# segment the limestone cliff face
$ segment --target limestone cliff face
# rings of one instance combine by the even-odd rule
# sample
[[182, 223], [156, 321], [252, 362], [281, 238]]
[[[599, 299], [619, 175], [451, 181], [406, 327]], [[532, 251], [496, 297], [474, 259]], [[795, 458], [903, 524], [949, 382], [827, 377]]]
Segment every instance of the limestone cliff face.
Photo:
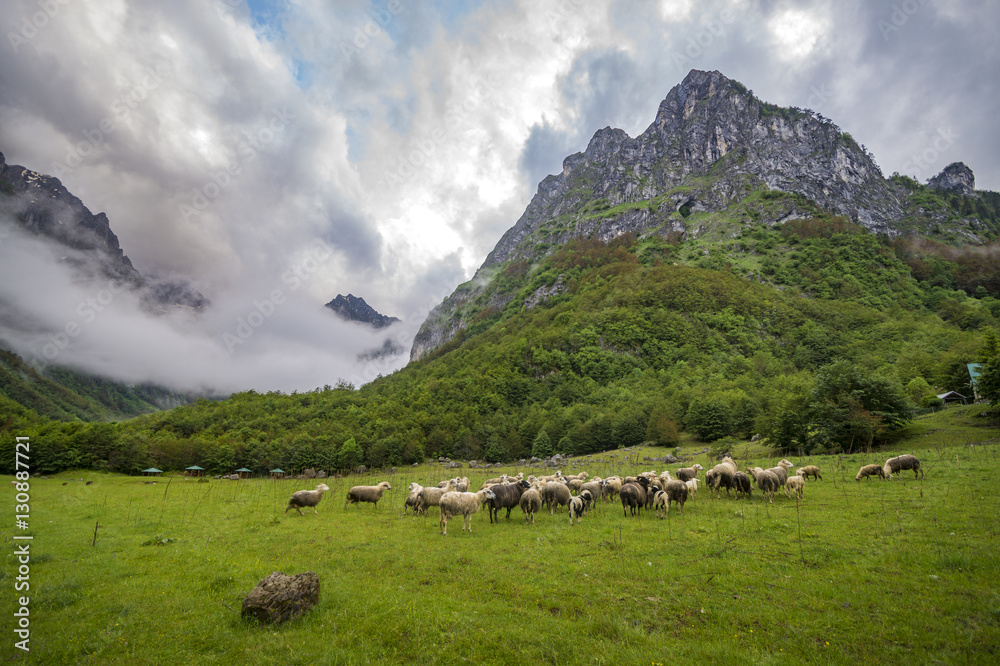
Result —
[[949, 165], [939, 174], [928, 181], [928, 187], [949, 191], [966, 196], [977, 196], [975, 192], [975, 179], [972, 170], [962, 162], [957, 162]]
[[[752, 223], [774, 224], [823, 211], [843, 216], [876, 233], [890, 235], [902, 233], [897, 223], [907, 216], [906, 191], [886, 179], [868, 151], [828, 119], [809, 110], [778, 107], [759, 100], [741, 84], [715, 72], [692, 71], [662, 100], [652, 124], [635, 139], [622, 130], [608, 127], [596, 132], [585, 151], [564, 158], [562, 173], [545, 177], [520, 219], [504, 234], [475, 276], [430, 313], [414, 341], [410, 360], [415, 360], [454, 337], [466, 324], [461, 306], [482, 293], [482, 287], [498, 269], [512, 261], [538, 259], [572, 238], [589, 237], [607, 241], [628, 232], [688, 238], [697, 237], [722, 223]], [[762, 193], [788, 193], [776, 204], [758, 208], [748, 219], [739, 207]], [[947, 181], [968, 182], [971, 172]], [[973, 222], [967, 236], [977, 237]]]

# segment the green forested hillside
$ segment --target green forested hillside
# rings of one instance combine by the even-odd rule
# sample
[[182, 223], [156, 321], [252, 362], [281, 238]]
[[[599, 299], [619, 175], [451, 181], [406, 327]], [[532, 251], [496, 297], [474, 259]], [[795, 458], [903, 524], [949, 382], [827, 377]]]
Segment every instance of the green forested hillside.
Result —
[[67, 368], [49, 367], [41, 374], [21, 359], [17, 354], [0, 348], [0, 415], [4, 415], [8, 428], [28, 422], [37, 422], [49, 418], [61, 421], [102, 421], [125, 418], [182, 404], [188, 401], [183, 396], [151, 385], [129, 386], [93, 375], [77, 372]]
[[128, 471], [153, 464], [166, 469], [198, 464], [220, 473], [243, 465], [256, 470], [401, 465], [439, 456], [500, 461], [558, 452], [587, 453], [649, 441], [676, 445], [682, 431], [721, 449], [731, 440], [759, 434], [780, 448], [817, 453], [854, 450], [890, 440], [917, 408], [933, 406], [936, 394], [950, 389], [969, 394], [967, 363], [983, 360], [989, 333], [1000, 328], [1000, 303], [986, 286], [973, 297], [949, 284], [913, 278], [908, 247], [865, 232], [841, 219], [822, 215], [773, 227], [748, 225], [738, 234], [674, 244], [655, 234], [640, 238], [627, 234], [609, 244], [583, 239], [568, 243], [536, 265], [513, 261], [496, 274], [486, 291], [463, 305], [462, 319], [473, 322], [459, 336], [419, 361], [357, 389], [344, 385], [295, 394], [245, 392], [219, 402], [206, 401], [116, 424], [85, 425], [50, 422], [27, 429], [37, 439], [32, 462], [50, 472], [73, 464]]

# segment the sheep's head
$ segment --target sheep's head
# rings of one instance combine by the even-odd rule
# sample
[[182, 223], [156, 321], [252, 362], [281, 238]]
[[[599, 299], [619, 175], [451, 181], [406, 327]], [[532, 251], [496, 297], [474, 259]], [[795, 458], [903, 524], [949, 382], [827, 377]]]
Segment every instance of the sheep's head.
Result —
[[704, 469], [700, 464], [696, 463], [692, 466], [695, 469], [700, 471]]
[[321, 483], [316, 487], [316, 491], [322, 493], [326, 492], [330, 490], [328, 486], [325, 484]]
[[790, 468], [794, 466], [794, 463], [791, 462], [786, 459], [782, 459], [778, 464], [778, 465], [786, 468]]
[[379, 487], [383, 488], [385, 490], [391, 490], [391, 485], [386, 481], [379, 483]]

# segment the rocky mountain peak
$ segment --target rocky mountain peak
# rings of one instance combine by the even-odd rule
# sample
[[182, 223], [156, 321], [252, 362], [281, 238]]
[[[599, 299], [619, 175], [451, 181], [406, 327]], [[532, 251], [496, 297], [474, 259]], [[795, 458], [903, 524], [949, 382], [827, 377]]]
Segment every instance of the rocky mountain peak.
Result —
[[362, 299], [351, 294], [346, 295], [338, 294], [336, 298], [324, 305], [336, 313], [342, 318], [349, 321], [356, 321], [368, 324], [377, 329], [385, 328], [401, 320], [397, 318], [384, 315], [379, 313]]
[[945, 167], [940, 174], [930, 179], [927, 184], [930, 188], [951, 191], [968, 196], [975, 196], [975, 180], [973, 172], [968, 166], [961, 162], [955, 162]]
[[[545, 177], [522, 215], [491, 251], [474, 279], [462, 285], [430, 313], [414, 340], [410, 360], [416, 360], [455, 337], [470, 321], [494, 273], [512, 261], [534, 262], [574, 238], [589, 238], [606, 242], [627, 233], [662, 236], [673, 242], [695, 239], [707, 233], [733, 235], [747, 225], [775, 225], [790, 220], [834, 213], [876, 233], [892, 236], [932, 228], [942, 223], [910, 200], [911, 189], [886, 177], [867, 150], [832, 121], [809, 109], [779, 106], [762, 101], [744, 85], [715, 71], [692, 70], [660, 103], [652, 123], [634, 139], [620, 129], [605, 127], [595, 133], [584, 151], [565, 157], [562, 172]], [[970, 193], [975, 181], [965, 165], [951, 165], [930, 185]], [[982, 225], [975, 218], [958, 220], [956, 233], [971, 243], [982, 241]], [[512, 300], [513, 294], [491, 293], [486, 307], [502, 309]]]
[[144, 277], [133, 265], [122, 249], [105, 212], [93, 214], [79, 198], [68, 191], [58, 178], [40, 173], [21, 166], [8, 164], [0, 152], [0, 213], [28, 232], [45, 238], [77, 251], [73, 264], [84, 279], [109, 279], [143, 291], [145, 305], [154, 313], [173, 306], [201, 308], [210, 302], [183, 280], [165, 281]]

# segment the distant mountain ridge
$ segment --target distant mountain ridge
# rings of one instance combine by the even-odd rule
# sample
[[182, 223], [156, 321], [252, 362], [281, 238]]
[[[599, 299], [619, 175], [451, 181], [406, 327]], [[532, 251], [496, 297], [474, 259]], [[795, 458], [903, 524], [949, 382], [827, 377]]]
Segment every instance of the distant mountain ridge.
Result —
[[339, 294], [324, 306], [332, 310], [345, 320], [366, 323], [377, 329], [385, 328], [400, 321], [398, 318], [381, 314], [365, 302], [363, 298], [350, 294], [346, 296]]
[[[562, 173], [544, 178], [523, 214], [497, 243], [473, 278], [432, 310], [416, 335], [411, 351], [411, 362], [450, 341], [485, 308], [504, 309], [515, 294], [493, 290], [487, 303], [477, 302], [500, 271], [518, 262], [535, 263], [572, 239], [589, 238], [606, 242], [628, 233], [680, 242], [711, 235], [732, 235], [750, 224], [774, 225], [824, 214], [840, 215], [874, 233], [892, 237], [935, 233], [949, 241], [981, 244], [995, 237], [1000, 228], [996, 221], [926, 204], [918, 183], [898, 174], [886, 179], [870, 153], [851, 136], [822, 115], [806, 109], [779, 107], [759, 100], [746, 86], [719, 73], [693, 70], [663, 99], [650, 126], [634, 139], [622, 130], [608, 127], [596, 132], [584, 151], [564, 158]], [[972, 170], [956, 162], [925, 186], [961, 195], [975, 196]]]
[[4, 155], [0, 152], [0, 212], [8, 213], [23, 229], [94, 257], [94, 265], [76, 267], [90, 278], [102, 278], [124, 283], [142, 294], [144, 304], [153, 312], [166, 307], [179, 306], [199, 309], [209, 305], [209, 300], [183, 280], [159, 280], [142, 275], [124, 253], [105, 213], [94, 214], [56, 178], [16, 165], [7, 164]]

